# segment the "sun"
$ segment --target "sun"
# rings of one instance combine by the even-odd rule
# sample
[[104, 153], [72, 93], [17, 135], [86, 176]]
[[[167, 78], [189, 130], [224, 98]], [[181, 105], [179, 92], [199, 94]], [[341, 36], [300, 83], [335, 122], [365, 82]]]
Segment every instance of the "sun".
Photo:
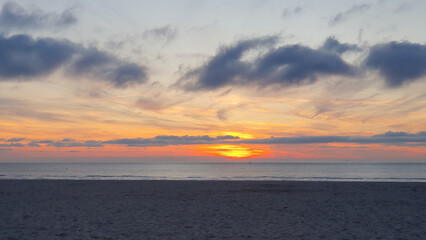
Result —
[[233, 158], [246, 158], [256, 156], [261, 154], [265, 152], [264, 150], [257, 149], [253, 149], [248, 147], [236, 145], [214, 145], [216, 146], [211, 146], [201, 147], [206, 150], [205, 151], [205, 152], [216, 155]]

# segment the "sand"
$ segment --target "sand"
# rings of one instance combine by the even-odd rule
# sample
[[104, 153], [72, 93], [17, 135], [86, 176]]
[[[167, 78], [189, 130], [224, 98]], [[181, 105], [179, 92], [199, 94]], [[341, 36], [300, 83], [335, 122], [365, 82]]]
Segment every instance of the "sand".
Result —
[[426, 239], [426, 183], [297, 182], [209, 181], [84, 181], [50, 180], [0, 180], [0, 239], [182, 239], [356, 239]]

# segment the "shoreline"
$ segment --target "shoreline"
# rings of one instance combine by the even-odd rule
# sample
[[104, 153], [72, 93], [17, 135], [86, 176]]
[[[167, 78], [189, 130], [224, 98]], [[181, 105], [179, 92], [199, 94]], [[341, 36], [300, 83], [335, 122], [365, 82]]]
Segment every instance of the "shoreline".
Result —
[[124, 179], [117, 178], [109, 179], [92, 179], [70, 178], [63, 178], [59, 179], [53, 178], [34, 178], [30, 179], [18, 178], [0, 178], [0, 182], [3, 181], [83, 181], [81, 182], [88, 181], [113, 182], [117, 181], [130, 182], [134, 181], [135, 182], [185, 182], [249, 182], [268, 183], [266, 182], [279, 183], [281, 182], [286, 183], [299, 183], [303, 182], [312, 183], [396, 183], [413, 183], [426, 184], [426, 180], [421, 179], [417, 181], [409, 180], [400, 181], [394, 180], [356, 180], [350, 180], [346, 179], [338, 180], [332, 179], [334, 180], [296, 180], [298, 179], [286, 180], [280, 179], [274, 180], [268, 179], [264, 180], [244, 179], [197, 179], [193, 178], [189, 179]]
[[312, 181], [182, 180], [38, 180], [9, 180], [1, 179], [0, 184], [0, 230], [0, 239], [207, 239], [274, 239], [422, 239], [426, 234], [426, 182], [358, 182]]

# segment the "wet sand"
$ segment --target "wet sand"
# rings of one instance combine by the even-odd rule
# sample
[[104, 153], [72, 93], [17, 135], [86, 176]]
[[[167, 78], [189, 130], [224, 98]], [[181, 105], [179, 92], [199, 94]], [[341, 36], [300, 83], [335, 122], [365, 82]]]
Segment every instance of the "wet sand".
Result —
[[307, 182], [225, 181], [97, 181], [53, 180], [0, 180], [0, 239], [195, 239], [369, 239], [426, 239], [426, 183]]

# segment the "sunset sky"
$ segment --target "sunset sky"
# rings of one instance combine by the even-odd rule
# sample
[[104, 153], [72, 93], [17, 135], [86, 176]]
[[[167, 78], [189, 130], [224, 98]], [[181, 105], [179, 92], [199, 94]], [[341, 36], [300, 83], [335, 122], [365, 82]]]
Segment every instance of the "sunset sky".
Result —
[[280, 1], [250, 0], [114, 1], [61, 1], [42, 0], [38, 1], [1, 1], [0, 17], [0, 162], [108, 162], [165, 161], [426, 161], [426, 1], [411, 0], [343, 1]]

